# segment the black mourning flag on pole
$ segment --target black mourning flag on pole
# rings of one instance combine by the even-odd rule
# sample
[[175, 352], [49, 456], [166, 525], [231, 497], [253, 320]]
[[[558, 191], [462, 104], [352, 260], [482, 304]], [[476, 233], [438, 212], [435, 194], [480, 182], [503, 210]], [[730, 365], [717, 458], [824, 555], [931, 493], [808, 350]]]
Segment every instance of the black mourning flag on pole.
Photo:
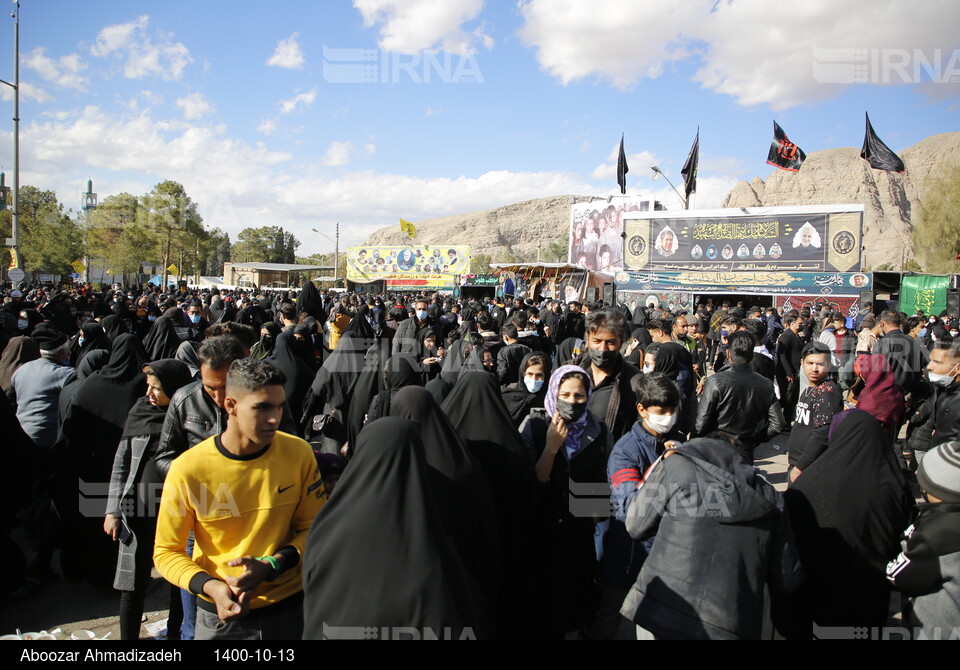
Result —
[[867, 113], [866, 118], [866, 132], [860, 156], [869, 161], [871, 168], [902, 173], [905, 169], [903, 161], [881, 141], [874, 131]]
[[622, 136], [619, 151], [617, 174], [617, 181], [621, 191], [621, 194], [626, 194], [626, 175], [629, 171], [624, 148], [624, 137]]
[[779, 125], [774, 120], [774, 137], [770, 147], [767, 163], [781, 169], [791, 171], [798, 171], [806, 157], [805, 153], [795, 144], [790, 141], [785, 133]]
[[687, 200], [687, 208], [689, 208], [689, 198], [691, 194], [696, 192], [697, 171], [699, 156], [699, 128], [696, 137], [681, 172], [685, 182], [685, 196]]

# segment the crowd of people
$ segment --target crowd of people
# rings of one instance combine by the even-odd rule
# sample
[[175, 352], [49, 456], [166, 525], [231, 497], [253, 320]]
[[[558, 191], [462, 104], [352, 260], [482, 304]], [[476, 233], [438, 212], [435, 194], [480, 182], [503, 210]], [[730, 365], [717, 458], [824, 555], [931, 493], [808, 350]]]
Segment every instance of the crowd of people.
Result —
[[[120, 591], [121, 638], [136, 640], [153, 568], [169, 583], [169, 639], [268, 639], [406, 636], [515, 639], [614, 638], [629, 624], [638, 638], [811, 638], [857, 627], [882, 628], [895, 614], [914, 638], [960, 636], [960, 343], [957, 317], [862, 309], [858, 317], [704, 301], [694, 309], [512, 298], [458, 299], [442, 295], [322, 293], [310, 282], [299, 291], [24, 285], [6, 288], [0, 319], [0, 403], [8, 461], [1, 540], [9, 599], [40, 597], [48, 579], [83, 580]], [[758, 446], [788, 432], [788, 489], [781, 495], [753, 464]], [[25, 529], [35, 535], [31, 561], [16, 540]], [[902, 612], [890, 611], [894, 591], [904, 595]]]

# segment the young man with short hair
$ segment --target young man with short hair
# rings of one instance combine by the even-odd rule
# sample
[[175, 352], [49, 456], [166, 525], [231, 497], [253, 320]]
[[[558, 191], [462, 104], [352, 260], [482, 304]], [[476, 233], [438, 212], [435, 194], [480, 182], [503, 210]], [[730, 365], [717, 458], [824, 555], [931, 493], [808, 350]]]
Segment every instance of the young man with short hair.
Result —
[[590, 374], [594, 384], [594, 389], [587, 408], [601, 418], [611, 432], [614, 439], [618, 439], [629, 430], [636, 418], [635, 395], [631, 383], [634, 377], [641, 374], [640, 370], [625, 360], [620, 351], [626, 335], [626, 319], [621, 311], [611, 308], [604, 308], [590, 313], [587, 320], [585, 337], [587, 350], [577, 363]]
[[[310, 526], [326, 499], [315, 457], [309, 445], [300, 438], [278, 431], [285, 401], [284, 373], [265, 361], [247, 359], [233, 362], [227, 374], [223, 405], [229, 418], [225, 432], [205, 440], [180, 456], [171, 465], [165, 481], [157, 529], [154, 558], [157, 569], [165, 579], [199, 596], [196, 639], [300, 639], [302, 632], [302, 585], [300, 564]], [[192, 559], [186, 555], [187, 539], [192, 531], [197, 538]]]
[[761, 443], [779, 434], [783, 429], [785, 421], [774, 391], [773, 382], [754, 371], [751, 366], [756, 342], [755, 337], [749, 332], [739, 331], [729, 335], [728, 358], [731, 366], [707, 378], [698, 405], [695, 429], [697, 435], [704, 436], [718, 430], [734, 434], [743, 446], [742, 453], [752, 462], [754, 449]]
[[796, 406], [795, 418], [788, 444], [789, 478], [791, 483], [827, 449], [830, 424], [835, 414], [843, 411], [844, 406], [842, 394], [836, 382], [828, 377], [832, 367], [830, 347], [822, 343], [814, 341], [807, 344], [802, 351], [801, 363], [809, 385], [802, 391]]

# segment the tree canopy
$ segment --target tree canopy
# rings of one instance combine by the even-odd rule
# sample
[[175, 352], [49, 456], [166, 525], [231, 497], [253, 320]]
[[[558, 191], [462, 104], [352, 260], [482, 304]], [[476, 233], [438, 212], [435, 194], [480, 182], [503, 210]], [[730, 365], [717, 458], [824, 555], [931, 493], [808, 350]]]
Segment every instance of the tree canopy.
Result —
[[960, 163], [946, 168], [939, 177], [931, 177], [927, 184], [927, 193], [920, 208], [920, 212], [914, 223], [913, 236], [915, 254], [920, 258], [925, 271], [940, 274], [956, 272], [958, 262], [956, 257], [960, 252]]

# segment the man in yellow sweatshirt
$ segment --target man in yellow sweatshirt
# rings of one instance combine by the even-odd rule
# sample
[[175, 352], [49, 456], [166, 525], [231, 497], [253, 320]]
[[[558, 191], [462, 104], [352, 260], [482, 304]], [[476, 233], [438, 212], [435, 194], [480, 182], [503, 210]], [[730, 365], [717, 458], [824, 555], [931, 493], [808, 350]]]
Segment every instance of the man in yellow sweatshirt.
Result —
[[[265, 361], [246, 359], [233, 362], [228, 373], [224, 408], [228, 414], [227, 431], [203, 441], [174, 460], [165, 481], [155, 541], [154, 562], [160, 574], [170, 582], [199, 595], [196, 639], [299, 639], [302, 632], [302, 597], [301, 558], [311, 523], [327, 499], [311, 447], [302, 439], [278, 431], [284, 400], [284, 373]], [[192, 559], [184, 553], [191, 530], [196, 538]]]

